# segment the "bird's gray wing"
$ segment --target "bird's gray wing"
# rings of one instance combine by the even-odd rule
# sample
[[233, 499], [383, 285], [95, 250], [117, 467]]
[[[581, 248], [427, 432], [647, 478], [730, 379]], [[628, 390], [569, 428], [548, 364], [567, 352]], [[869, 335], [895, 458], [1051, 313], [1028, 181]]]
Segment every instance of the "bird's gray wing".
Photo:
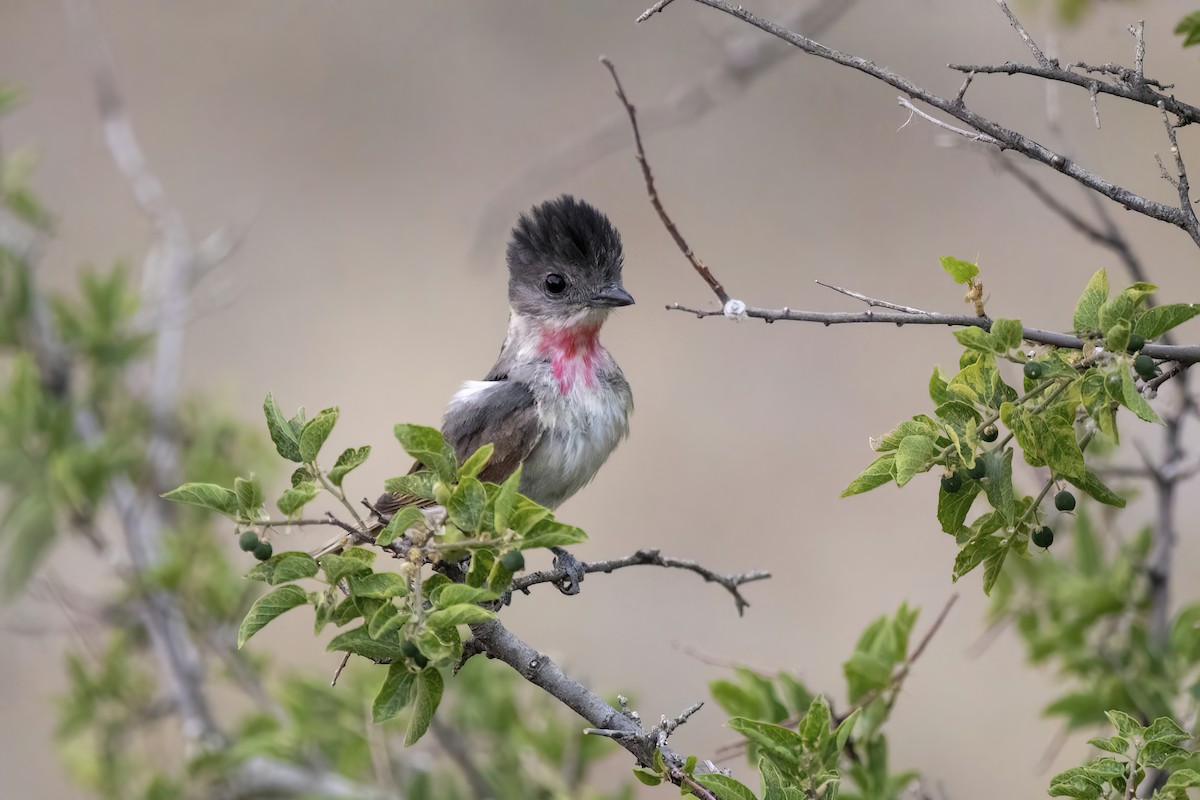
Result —
[[[495, 449], [489, 462], [478, 476], [480, 480], [498, 483], [508, 478], [529, 455], [540, 440], [542, 431], [537, 412], [536, 399], [527, 385], [516, 381], [491, 379], [486, 381], [470, 382], [455, 396], [445, 414], [442, 431], [445, 439], [453, 448], [461, 463], [483, 445], [492, 443]], [[397, 493], [385, 493], [376, 501], [375, 509], [382, 514], [389, 515], [406, 505], [425, 506], [435, 505], [433, 501]], [[413, 465], [410, 473], [423, 469], [419, 462]]]

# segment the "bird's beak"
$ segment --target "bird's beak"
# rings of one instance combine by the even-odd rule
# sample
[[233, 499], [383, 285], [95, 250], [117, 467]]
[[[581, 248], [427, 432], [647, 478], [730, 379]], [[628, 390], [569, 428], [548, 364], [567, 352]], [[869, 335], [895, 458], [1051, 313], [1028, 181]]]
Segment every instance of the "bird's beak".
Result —
[[606, 287], [592, 297], [588, 304], [592, 307], [620, 307], [634, 304], [634, 299], [620, 284], [614, 284]]

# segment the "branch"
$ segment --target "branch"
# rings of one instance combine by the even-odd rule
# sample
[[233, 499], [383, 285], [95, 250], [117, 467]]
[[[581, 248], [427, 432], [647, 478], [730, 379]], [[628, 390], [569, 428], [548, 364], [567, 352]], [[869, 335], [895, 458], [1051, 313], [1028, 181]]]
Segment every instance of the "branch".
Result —
[[721, 284], [709, 269], [693, 252], [663, 207], [656, 190], [653, 175], [645, 155], [635, 109], [626, 96], [614, 66], [608, 58], [601, 56], [601, 62], [609, 71], [614, 81], [616, 94], [627, 112], [632, 129], [636, 148], [636, 157], [641, 168], [648, 195], [651, 203], [672, 238], [696, 271], [721, 301], [723, 305], [728, 303], [730, 298]]
[[683, 771], [684, 759], [667, 746], [667, 739], [672, 731], [696, 710], [691, 708], [673, 722], [664, 718], [662, 724], [647, 731], [642, 725], [636, 713], [614, 708], [585, 686], [566, 675], [554, 661], [507, 630], [497, 618], [472, 625], [473, 648], [507, 664], [526, 680], [545, 691], [591, 724], [593, 733], [611, 738], [635, 757], [640, 765], [653, 769], [655, 752], [660, 753], [667, 767], [670, 779], [677, 785], [687, 783], [695, 792], [698, 787], [691, 785]]
[[[646, 136], [696, 122], [712, 111], [734, 100], [796, 51], [777, 41], [749, 32], [732, 36], [722, 43], [719, 53], [706, 61], [706, 68], [695, 80], [674, 86], [653, 100], [640, 104], [642, 132]], [[528, 205], [528, 198], [541, 194], [547, 186], [557, 185], [586, 167], [623, 150], [626, 145], [627, 125], [624, 112], [618, 111], [599, 118], [582, 130], [565, 138], [525, 167], [486, 204], [473, 237], [472, 252], [477, 256], [505, 232], [513, 217], [513, 210]], [[785, 26], [816, 36], [824, 35], [858, 0], [810, 0], [783, 16]], [[659, 2], [654, 8], [660, 10], [668, 4]]]
[[403, 800], [403, 794], [382, 790], [350, 780], [334, 772], [320, 769], [311, 769], [286, 762], [263, 757], [252, 757], [226, 781], [221, 797], [236, 800], [266, 797], [287, 796], [297, 797], [314, 796], [352, 800]]
[[[657, 549], [640, 550], [628, 557], [597, 562], [581, 563], [582, 570], [588, 574], [600, 572], [608, 574], [620, 569], [633, 566], [653, 566], [686, 570], [698, 574], [708, 582], [718, 583], [732, 594], [740, 616], [749, 604], [739, 591], [743, 584], [770, 578], [772, 574], [763, 570], [754, 570], [737, 575], [722, 575], [706, 568], [691, 560], [662, 556]], [[568, 577], [566, 570], [558, 569], [531, 573], [512, 581], [511, 589], [527, 594], [531, 586], [546, 583], [556, 583]]]
[[[1200, 245], [1200, 230], [1192, 230], [1188, 224], [1188, 215], [1182, 208], [1153, 201], [1105, 179], [1027, 136], [1006, 128], [969, 109], [957, 98], [944, 98], [917, 85], [908, 79], [866, 59], [837, 51], [723, 0], [695, 0], [693, 1], [726, 13], [789, 43], [806, 53], [862, 72], [903, 92], [957, 119], [979, 132], [996, 140], [996, 146], [1002, 150], [1014, 150], [1031, 159], [1049, 166], [1127, 208], [1183, 229]], [[1160, 101], [1184, 123], [1200, 120], [1200, 109], [1180, 103], [1153, 90], [1144, 81], [1136, 88], [1129, 86], [1124, 94], [1113, 87], [1111, 93], [1156, 106]], [[1023, 70], [1046, 78], [1067, 80], [1073, 74], [1052, 66], [1030, 67]], [[963, 71], [981, 73], [997, 70], [985, 66], [951, 66]], [[1093, 79], [1075, 75], [1089, 91]], [[1106, 91], [1107, 84], [1100, 84], [1099, 91]]]
[[[784, 320], [826, 324], [882, 323], [898, 325], [937, 325], [955, 327], [978, 327], [987, 331], [991, 329], [993, 319], [969, 314], [951, 314], [930, 312], [914, 313], [896, 311], [824, 312], [798, 310], [787, 307], [772, 309], [747, 306], [744, 313], [747, 317], [761, 319], [768, 323]], [[1146, 344], [1141, 351], [1154, 358], [1177, 361], [1188, 364], [1200, 362], [1200, 345], [1166, 345]], [[1024, 326], [1022, 334], [1023, 339], [1040, 344], [1069, 349], [1082, 350], [1086, 343], [1076, 336]], [[725, 315], [723, 310], [690, 308], [676, 303], [665, 306], [667, 310], [687, 312], [701, 318]], [[886, 301], [874, 301], [879, 305]]]

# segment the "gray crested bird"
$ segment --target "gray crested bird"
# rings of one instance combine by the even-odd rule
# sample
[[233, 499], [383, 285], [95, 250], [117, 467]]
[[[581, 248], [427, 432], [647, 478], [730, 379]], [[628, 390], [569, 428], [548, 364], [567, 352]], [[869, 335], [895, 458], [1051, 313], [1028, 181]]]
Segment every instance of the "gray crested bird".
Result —
[[[461, 461], [488, 442], [494, 445], [493, 455], [478, 477], [485, 481], [501, 483], [523, 464], [519, 492], [553, 510], [591, 481], [620, 441], [628, 435], [628, 419], [633, 407], [631, 389], [615, 359], [599, 342], [600, 329], [612, 310], [635, 302], [622, 283], [623, 254], [620, 236], [606, 216], [587, 203], [565, 195], [534, 207], [518, 219], [507, 248], [508, 296], [511, 311], [507, 335], [495, 364], [481, 381], [466, 381], [451, 400], [444, 415], [442, 433]], [[559, 589], [575, 594], [584, 575], [576, 559], [556, 547], [556, 565], [569, 573]], [[386, 493], [376, 502], [375, 512], [387, 516], [406, 505], [430, 503], [410, 496]]]

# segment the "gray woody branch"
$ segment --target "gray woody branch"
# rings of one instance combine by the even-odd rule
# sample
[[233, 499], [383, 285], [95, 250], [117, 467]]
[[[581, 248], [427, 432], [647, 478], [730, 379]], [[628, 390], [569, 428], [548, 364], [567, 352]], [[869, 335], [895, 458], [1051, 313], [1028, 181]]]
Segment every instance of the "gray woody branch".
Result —
[[[840, 52], [723, 0], [692, 0], [737, 18], [790, 44], [804, 52], [862, 72], [968, 125], [1001, 150], [1012, 150], [1056, 170], [1129, 209], [1181, 228], [1200, 246], [1200, 225], [1185, 193], [1181, 191], [1181, 204], [1177, 206], [1156, 202], [1109, 181], [1090, 171], [1071, 159], [1018, 132], [1008, 129], [968, 108], [963, 100], [963, 90], [954, 98], [942, 97], [917, 85], [910, 80], [864, 58]], [[1039, 66], [1012, 70], [1075, 84], [1144, 104], [1155, 106], [1176, 115], [1181, 125], [1200, 120], [1200, 109], [1160, 93], [1143, 77], [1135, 77], [1113, 85], [1081, 76], [1059, 67], [1044, 55], [1024, 32], [1023, 37], [1039, 59]], [[987, 72], [990, 68], [975, 66], [959, 66], [969, 74]], [[997, 0], [998, 5], [1014, 20], [1005, 3]], [[1176, 165], [1183, 163], [1175, 146]]]

